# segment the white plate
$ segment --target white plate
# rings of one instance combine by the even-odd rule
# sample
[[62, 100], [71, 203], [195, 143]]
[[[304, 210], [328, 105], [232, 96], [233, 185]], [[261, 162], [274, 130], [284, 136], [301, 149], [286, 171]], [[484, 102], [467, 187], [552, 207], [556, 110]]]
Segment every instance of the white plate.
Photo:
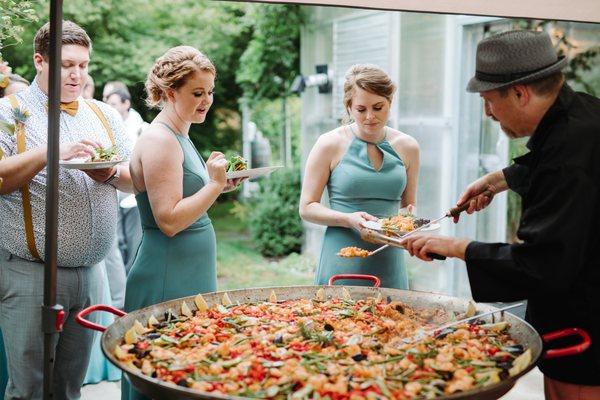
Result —
[[[365, 228], [374, 230], [379, 231], [383, 231], [381, 222], [379, 221], [367, 221], [362, 224]], [[420, 230], [420, 232], [434, 231], [440, 228], [440, 224], [439, 223], [435, 223], [425, 228]], [[405, 232], [408, 233], [410, 232]]]
[[59, 163], [60, 166], [66, 169], [90, 170], [99, 169], [110, 168], [120, 163], [126, 161], [124, 160], [94, 162], [86, 161], [85, 159], [77, 158], [79, 159], [64, 160], [60, 160]]
[[119, 204], [121, 208], [126, 209], [137, 207], [137, 202], [135, 196], [136, 195], [131, 194], [121, 200]]
[[267, 175], [278, 169], [283, 168], [282, 166], [273, 166], [269, 167], [264, 167], [244, 170], [238, 171], [227, 172], [226, 175], [227, 179], [242, 178], [253, 178], [261, 176]]

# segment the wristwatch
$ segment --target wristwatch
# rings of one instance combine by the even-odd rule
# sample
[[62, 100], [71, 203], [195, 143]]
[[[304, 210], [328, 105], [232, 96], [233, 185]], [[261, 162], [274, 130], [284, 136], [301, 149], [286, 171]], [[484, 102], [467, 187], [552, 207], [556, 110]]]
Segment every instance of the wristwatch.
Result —
[[120, 170], [119, 166], [116, 166], [116, 172], [104, 182], [113, 186], [117, 183], [120, 177]]

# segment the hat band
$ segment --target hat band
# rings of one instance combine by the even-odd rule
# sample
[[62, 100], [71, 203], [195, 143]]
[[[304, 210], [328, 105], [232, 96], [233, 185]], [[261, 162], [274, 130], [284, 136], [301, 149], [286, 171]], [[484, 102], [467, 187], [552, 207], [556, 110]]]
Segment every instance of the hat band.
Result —
[[476, 71], [475, 76], [478, 80], [487, 82], [500, 83], [507, 83], [524, 77], [543, 70], [555, 64], [556, 60], [555, 62], [535, 70], [528, 71], [519, 73], [501, 74], [491, 74], [480, 71]]

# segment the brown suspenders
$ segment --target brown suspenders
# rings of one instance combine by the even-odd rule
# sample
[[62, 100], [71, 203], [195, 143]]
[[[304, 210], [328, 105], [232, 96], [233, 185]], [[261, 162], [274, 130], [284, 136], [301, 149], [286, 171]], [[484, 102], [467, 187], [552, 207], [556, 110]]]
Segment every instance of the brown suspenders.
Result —
[[[36, 260], [41, 260], [36, 246], [34, 233], [30, 195], [28, 184], [21, 187], [23, 213], [27, 244], [30, 253]], [[20, 154], [26, 152], [26, 135], [25, 126], [22, 121], [15, 121], [15, 133], [17, 141], [17, 153]], [[97, 105], [86, 99], [86, 102], [94, 112], [98, 116], [108, 135], [112, 144], [115, 145], [115, 141], [113, 132], [106, 118]], [[8, 98], [13, 109], [18, 109], [19, 105], [18, 101], [14, 95], [10, 95]]]

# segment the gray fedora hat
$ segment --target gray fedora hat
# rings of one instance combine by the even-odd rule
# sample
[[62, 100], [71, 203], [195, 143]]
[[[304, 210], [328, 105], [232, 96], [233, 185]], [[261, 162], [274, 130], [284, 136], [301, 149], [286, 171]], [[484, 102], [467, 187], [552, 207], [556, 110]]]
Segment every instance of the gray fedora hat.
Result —
[[481, 92], [533, 81], [560, 71], [567, 65], [567, 60], [564, 56], [558, 57], [548, 33], [523, 30], [516, 30], [502, 33], [484, 39], [477, 45], [476, 60], [476, 74], [469, 82], [466, 89], [469, 92]]

